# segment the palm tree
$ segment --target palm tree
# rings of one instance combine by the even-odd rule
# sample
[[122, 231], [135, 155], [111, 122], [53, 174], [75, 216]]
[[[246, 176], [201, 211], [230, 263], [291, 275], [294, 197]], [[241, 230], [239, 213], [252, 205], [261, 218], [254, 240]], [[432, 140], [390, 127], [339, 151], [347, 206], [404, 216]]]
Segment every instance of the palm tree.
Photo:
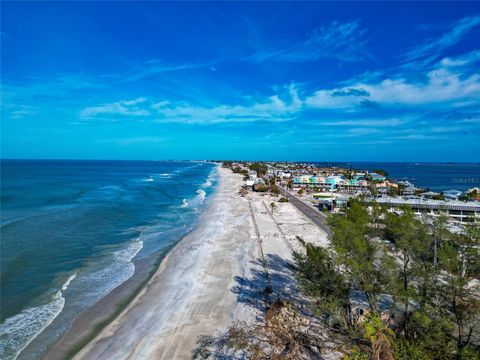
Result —
[[377, 312], [370, 312], [366, 317], [365, 321], [362, 325], [364, 329], [364, 337], [370, 342], [373, 354], [374, 360], [393, 360], [393, 346], [392, 342], [394, 333], [381, 319]]

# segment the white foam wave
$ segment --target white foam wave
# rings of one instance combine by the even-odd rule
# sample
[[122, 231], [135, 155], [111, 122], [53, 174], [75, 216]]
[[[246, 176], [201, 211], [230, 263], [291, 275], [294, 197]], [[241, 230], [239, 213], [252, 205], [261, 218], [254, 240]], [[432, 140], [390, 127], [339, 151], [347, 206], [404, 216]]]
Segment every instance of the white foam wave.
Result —
[[69, 276], [61, 287], [61, 291], [57, 291], [52, 298], [50, 302], [36, 307], [31, 307], [23, 310], [19, 313], [5, 320], [0, 326], [0, 359], [4, 360], [13, 360], [61, 313], [65, 305], [65, 299], [62, 292], [68, 289], [74, 279], [77, 279], [74, 284], [74, 292], [82, 288], [82, 293], [87, 297], [90, 304], [102, 298], [122, 283], [129, 279], [134, 274], [135, 266], [131, 261], [143, 247], [143, 242], [138, 239], [125, 248], [114, 252], [111, 256], [112, 262], [107, 266], [101, 269], [85, 273], [80, 273], [76, 272]]
[[76, 272], [70, 276], [62, 286], [61, 289], [62, 291], [66, 291], [71, 282], [75, 279], [78, 273], [79, 272]]
[[115, 259], [122, 261], [126, 261], [130, 262], [138, 253], [143, 247], [143, 241], [142, 241], [138, 239], [133, 242], [125, 249], [117, 251], [113, 253]]
[[206, 182], [201, 186], [205, 187], [203, 188], [210, 187], [216, 179], [217, 170], [215, 167], [210, 173], [207, 178]]
[[152, 182], [155, 180], [151, 177], [149, 177], [144, 179], [141, 181], [148, 182]]
[[16, 359], [20, 352], [42, 332], [61, 312], [65, 304], [65, 301], [60, 290], [52, 296], [52, 301], [42, 305], [25, 309], [18, 314], [6, 319], [0, 326], [0, 358], [6, 360], [11, 360]]
[[187, 208], [187, 207], [191, 208], [195, 208], [200, 205], [205, 201], [206, 196], [206, 192], [202, 189], [199, 189], [196, 191], [197, 195], [193, 198], [188, 200], [184, 199], [183, 199], [181, 204], [180, 207], [183, 208]]
[[91, 271], [82, 275], [76, 282], [79, 288], [83, 289], [83, 294], [89, 303], [93, 303], [101, 299], [121, 284], [129, 279], [134, 274], [135, 268], [134, 264], [131, 261], [143, 247], [143, 242], [137, 239], [124, 249], [116, 251], [112, 254], [108, 265], [99, 269]]
[[201, 201], [199, 202], [203, 202], [205, 200], [206, 196], [206, 192], [204, 190], [200, 189], [199, 189], [196, 191], [198, 195], [197, 194], [197, 198]]

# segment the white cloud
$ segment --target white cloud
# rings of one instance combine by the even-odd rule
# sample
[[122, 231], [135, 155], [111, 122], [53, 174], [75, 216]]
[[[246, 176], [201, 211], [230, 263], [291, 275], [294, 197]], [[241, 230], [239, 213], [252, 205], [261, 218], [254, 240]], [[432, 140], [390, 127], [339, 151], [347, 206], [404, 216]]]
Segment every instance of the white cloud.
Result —
[[440, 65], [444, 67], [459, 67], [471, 65], [475, 63], [480, 61], [480, 50], [475, 50], [473, 51], [462, 56], [461, 56], [454, 58], [445, 58], [440, 61]]
[[[344, 88], [339, 88], [331, 90], [318, 90], [304, 100], [308, 106], [317, 108], [336, 109], [358, 108], [367, 105], [392, 106], [407, 106], [436, 105], [464, 106], [477, 104], [480, 97], [480, 74], [466, 76], [459, 72], [453, 72], [446, 68], [439, 68], [427, 73], [425, 81], [409, 81], [403, 77], [394, 79], [388, 78], [378, 82], [368, 83], [356, 83]], [[350, 89], [356, 89], [364, 91], [369, 95], [357, 96], [334, 96], [339, 92], [345, 92]]]
[[480, 114], [473, 114], [473, 115], [465, 117], [456, 122], [466, 124], [479, 124], [480, 126]]
[[163, 101], [153, 104], [151, 107], [157, 111], [157, 122], [164, 122], [197, 123], [202, 124], [243, 122], [268, 121], [284, 121], [292, 119], [296, 113], [302, 109], [303, 103], [298, 94], [298, 91], [295, 85], [290, 85], [287, 89], [286, 94], [278, 94], [267, 97], [265, 100], [247, 105], [220, 105], [212, 107], [204, 107], [181, 102], [179, 103], [174, 103], [167, 101]]
[[424, 58], [424, 63], [429, 63], [438, 57], [443, 50], [456, 44], [469, 32], [476, 27], [480, 25], [480, 16], [476, 16], [466, 17], [453, 24], [450, 30], [438, 38], [429, 40], [413, 49], [404, 56], [407, 61], [416, 61]]
[[259, 101], [244, 105], [223, 104], [210, 107], [197, 105], [181, 101], [173, 101], [163, 100], [152, 103], [143, 97], [132, 100], [124, 100], [98, 106], [87, 107], [80, 112], [80, 118], [89, 119], [104, 115], [117, 115], [141, 117], [149, 116], [155, 122], [173, 122], [191, 124], [202, 124], [269, 121], [283, 121], [290, 120], [298, 114], [303, 106], [303, 102], [299, 96], [297, 86], [293, 85], [281, 87], [277, 93]]
[[132, 100], [122, 101], [121, 104], [128, 107], [133, 106], [144, 103], [146, 102], [146, 98], [142, 97], [140, 97]]
[[[264, 121], [273, 122], [290, 121], [296, 119], [304, 123], [322, 126], [382, 127], [406, 125], [415, 117], [421, 120], [421, 113], [430, 118], [434, 112], [451, 113], [453, 109], [470, 113], [480, 105], [480, 74], [473, 72], [471, 68], [461, 66], [462, 59], [471, 58], [468, 54], [461, 57], [449, 59], [447, 65], [441, 61], [428, 72], [418, 75], [414, 80], [401, 76], [364, 80], [354, 80], [344, 86], [330, 89], [320, 89], [308, 92], [302, 84], [302, 92], [297, 84], [275, 88], [275, 92], [269, 96], [252, 98], [247, 96], [240, 98], [238, 103], [222, 103], [209, 106], [183, 101], [174, 101], [167, 99], [152, 101], [142, 97], [131, 100], [126, 100], [85, 108], [80, 114], [82, 118], [92, 118], [103, 115], [119, 115], [135, 117], [146, 117], [151, 121], [162, 123], [204, 124], [254, 122]], [[362, 114], [359, 119], [355, 119], [354, 113]], [[459, 66], [447, 66], [456, 62]], [[346, 114], [352, 114], [346, 119]]]
[[326, 138], [348, 138], [361, 137], [379, 134], [383, 132], [379, 129], [370, 127], [352, 127], [354, 128], [349, 128], [344, 131], [335, 131], [323, 134], [322, 136]]
[[8, 114], [8, 118], [16, 120], [26, 118], [30, 118], [36, 115], [39, 111], [39, 107], [29, 105], [13, 103], [5, 103], [1, 103], [2, 112], [5, 112], [5, 114]]
[[390, 118], [384, 119], [368, 119], [346, 120], [331, 121], [321, 122], [317, 125], [328, 126], [351, 126], [374, 127], [386, 127], [397, 126], [405, 124], [407, 121], [402, 119]]
[[140, 136], [138, 137], [125, 138], [111, 139], [101, 141], [103, 142], [108, 142], [126, 146], [144, 144], [156, 144], [163, 143], [168, 139], [164, 137], [141, 136]]
[[139, 106], [146, 102], [145, 98], [140, 97], [136, 99], [130, 100], [124, 100], [113, 103], [98, 106], [88, 107], [84, 109], [80, 112], [80, 117], [85, 119], [89, 119], [101, 115], [113, 115], [132, 116], [136, 117], [141, 116], [146, 116], [150, 115], [150, 111], [146, 109]]
[[124, 82], [132, 82], [144, 79], [155, 75], [180, 71], [205, 68], [209, 68], [216, 62], [197, 62], [177, 64], [170, 64], [166, 63], [161, 60], [157, 59], [152, 59], [147, 61], [144, 65], [140, 66], [140, 69], [132, 74], [131, 76], [124, 77], [119, 81]]
[[282, 62], [305, 62], [314, 61], [323, 58], [332, 58], [346, 62], [357, 62], [372, 57], [365, 49], [366, 42], [365, 37], [366, 30], [360, 27], [358, 21], [342, 23], [335, 21], [327, 26], [323, 26], [317, 29], [304, 41], [280, 47], [267, 49], [256, 53], [248, 57], [247, 60], [255, 62], [273, 61]]

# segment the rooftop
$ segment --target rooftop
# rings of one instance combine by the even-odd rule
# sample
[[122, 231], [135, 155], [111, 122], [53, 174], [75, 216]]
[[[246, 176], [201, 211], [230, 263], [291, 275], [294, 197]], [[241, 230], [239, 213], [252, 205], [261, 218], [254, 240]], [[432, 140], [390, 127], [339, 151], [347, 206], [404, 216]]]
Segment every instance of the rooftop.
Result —
[[381, 197], [383, 198], [370, 199], [375, 201], [381, 204], [390, 204], [395, 206], [399, 206], [406, 205], [418, 208], [430, 208], [437, 209], [446, 208], [458, 210], [464, 210], [475, 211], [480, 212], [480, 202], [476, 201], [471, 201], [465, 202], [457, 200], [453, 201], [435, 200], [419, 198], [421, 199], [411, 199], [388, 197]]

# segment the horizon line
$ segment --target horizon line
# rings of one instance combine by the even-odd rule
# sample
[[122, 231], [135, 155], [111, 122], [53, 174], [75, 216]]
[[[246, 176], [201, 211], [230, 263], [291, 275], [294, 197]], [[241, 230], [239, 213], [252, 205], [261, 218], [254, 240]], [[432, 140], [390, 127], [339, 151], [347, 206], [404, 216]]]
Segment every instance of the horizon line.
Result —
[[0, 161], [100, 161], [98, 162], [107, 161], [114, 161], [125, 162], [132, 161], [168, 162], [225, 162], [229, 161], [234, 162], [265, 162], [288, 163], [321, 163], [338, 164], [365, 163], [377, 163], [381, 164], [390, 163], [409, 164], [407, 163], [430, 164], [463, 164], [480, 165], [480, 162], [441, 161], [414, 161], [416, 160], [406, 161], [384, 160], [380, 161], [376, 160], [372, 161], [362, 160], [311, 160], [308, 161], [304, 160], [280, 160], [242, 159], [106, 159], [84, 158], [0, 158]]

